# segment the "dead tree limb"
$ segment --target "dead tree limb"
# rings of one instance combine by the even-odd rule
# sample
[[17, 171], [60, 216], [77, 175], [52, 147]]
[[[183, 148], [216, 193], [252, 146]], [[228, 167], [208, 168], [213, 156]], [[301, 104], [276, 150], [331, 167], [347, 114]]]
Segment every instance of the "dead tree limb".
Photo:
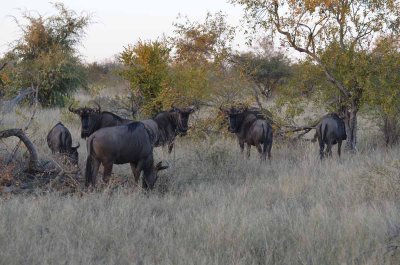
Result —
[[284, 130], [283, 129], [282, 133], [289, 133], [293, 132], [306, 131], [304, 134], [308, 133], [311, 130], [317, 128], [314, 126], [305, 126], [299, 127], [289, 126], [285, 126], [283, 127], [290, 128], [292, 129]]
[[[33, 112], [29, 120], [25, 126], [22, 130], [23, 133], [25, 133], [27, 129], [28, 129], [32, 122], [35, 116], [37, 110], [38, 104], [38, 93], [39, 87], [36, 87], [35, 94], [35, 104]], [[20, 140], [14, 149], [12, 153], [9, 157], [9, 158], [6, 163], [7, 164], [9, 164], [13, 159], [15, 154], [19, 148], [21, 143], [21, 140]], [[33, 85], [32, 86], [33, 88]]]
[[35, 89], [31, 87], [28, 87], [28, 88], [20, 90], [17, 96], [16, 96], [12, 99], [8, 100], [4, 100], [2, 103], [2, 107], [1, 107], [0, 111], [5, 114], [12, 112], [16, 105], [18, 104], [24, 99], [28, 96], [35, 92]]
[[0, 67], [0, 71], [8, 64], [6, 63], [2, 63], [4, 64]]
[[22, 129], [9, 129], [0, 132], [0, 139], [5, 138], [7, 138], [13, 136], [18, 137], [24, 144], [28, 150], [30, 154], [30, 158], [28, 167], [28, 171], [31, 172], [36, 172], [41, 171], [41, 168], [39, 164], [38, 153], [36, 147], [25, 134]]

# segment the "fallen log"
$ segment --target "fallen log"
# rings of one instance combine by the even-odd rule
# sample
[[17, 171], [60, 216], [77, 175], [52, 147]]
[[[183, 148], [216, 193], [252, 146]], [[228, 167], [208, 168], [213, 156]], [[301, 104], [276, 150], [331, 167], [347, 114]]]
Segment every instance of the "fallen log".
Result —
[[17, 105], [24, 99], [28, 96], [34, 93], [35, 93], [35, 89], [31, 87], [28, 87], [28, 88], [20, 90], [17, 96], [16, 95], [13, 99], [7, 100], [2, 101], [2, 106], [0, 110], [1, 112], [5, 114], [9, 113], [13, 111], [16, 105]]
[[0, 139], [5, 138], [7, 138], [13, 136], [18, 137], [24, 144], [28, 150], [29, 154], [30, 154], [30, 158], [28, 166], [28, 171], [31, 172], [41, 172], [42, 170], [40, 164], [39, 166], [39, 161], [37, 149], [36, 147], [25, 134], [22, 129], [7, 129], [9, 130], [0, 131]]

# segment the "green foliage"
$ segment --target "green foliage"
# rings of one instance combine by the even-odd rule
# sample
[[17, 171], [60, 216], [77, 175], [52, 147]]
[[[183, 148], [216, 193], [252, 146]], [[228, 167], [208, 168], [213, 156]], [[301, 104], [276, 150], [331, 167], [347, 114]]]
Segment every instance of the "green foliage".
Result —
[[371, 62], [370, 66], [371, 70], [371, 75], [369, 75], [367, 88], [368, 88], [365, 99], [370, 105], [375, 106], [379, 109], [379, 111], [388, 115], [397, 115], [400, 111], [400, 86], [399, 88], [400, 80], [400, 50], [398, 38], [386, 37], [380, 39], [371, 53]]
[[210, 64], [222, 64], [231, 53], [231, 46], [235, 33], [235, 28], [228, 25], [226, 21], [226, 16], [221, 12], [219, 12], [214, 14], [208, 13], [204, 22], [193, 22], [186, 18], [184, 22], [178, 22], [174, 23], [175, 29], [174, 31], [175, 35], [169, 39], [175, 51], [174, 62], [185, 63], [199, 65]]
[[170, 58], [169, 54], [170, 50], [164, 43], [157, 41], [139, 41], [133, 46], [126, 46], [120, 56], [120, 61], [127, 67], [122, 73], [123, 77], [130, 82], [130, 85], [133, 92], [139, 99], [138, 106], [146, 105], [146, 113], [153, 113], [159, 111], [163, 108], [163, 103], [158, 100], [158, 98], [163, 91], [163, 90], [168, 88], [169, 80], [168, 63]]
[[373, 111], [373, 117], [378, 118], [381, 129], [384, 134], [385, 141], [387, 145], [392, 145], [400, 141], [400, 86], [400, 54], [399, 39], [389, 35], [378, 40], [377, 44], [372, 51], [370, 55], [371, 59], [370, 69], [371, 67], [371, 75], [368, 76], [365, 95], [364, 99], [368, 105]]
[[247, 52], [236, 55], [233, 59], [235, 68], [248, 80], [255, 86], [254, 92], [258, 95], [262, 95], [266, 100], [270, 99], [272, 95], [277, 89], [280, 86], [284, 83], [287, 78], [291, 76], [292, 72], [289, 59], [281, 52], [274, 52], [273, 48], [270, 44], [262, 47], [261, 51], [255, 52]]
[[[182, 106], [206, 104], [213, 99], [213, 95], [220, 92], [221, 78], [231, 79], [232, 76], [226, 66], [227, 59], [231, 52], [231, 44], [235, 30], [226, 23], [226, 16], [221, 13], [208, 14], [204, 22], [192, 22], [187, 19], [174, 24], [175, 28], [174, 35], [168, 38], [167, 42], [155, 41], [140, 41], [132, 46], [125, 47], [120, 56], [120, 60], [126, 68], [122, 71], [122, 76], [130, 82], [133, 97], [137, 99], [136, 103], [145, 114], [151, 114], [168, 108], [173, 104]], [[222, 90], [226, 90], [225, 86]]]
[[171, 67], [173, 86], [177, 92], [177, 102], [181, 104], [192, 104], [209, 102], [216, 93], [220, 92], [221, 85], [219, 80], [232, 78], [226, 68], [227, 60], [231, 54], [232, 50], [232, 41], [235, 33], [235, 29], [227, 24], [226, 17], [227, 16], [220, 12], [215, 14], [208, 13], [204, 22], [192, 22], [186, 18], [183, 22], [175, 22], [175, 35], [169, 38], [169, 42], [174, 52]]
[[74, 11], [67, 9], [62, 3], [53, 4], [58, 13], [53, 16], [45, 17], [41, 15], [32, 15], [29, 13], [23, 13], [22, 18], [28, 22], [22, 25], [17, 19], [17, 22], [23, 34], [11, 51], [6, 56], [6, 60], [13, 62], [8, 74], [11, 81], [9, 85], [9, 92], [14, 92], [22, 88], [27, 87], [32, 85], [39, 88], [39, 99], [43, 106], [63, 106], [70, 95], [80, 87], [86, 85], [86, 75], [77, 53], [76, 48], [84, 34], [90, 20], [89, 15], [77, 15]]
[[[251, 26], [254, 32], [260, 28], [273, 35], [278, 34], [282, 46], [290, 47], [300, 53], [304, 54], [322, 69], [327, 79], [334, 86], [327, 86], [322, 91], [323, 97], [333, 99], [340, 108], [336, 110], [347, 114], [346, 127], [348, 135], [346, 146], [352, 150], [356, 150], [357, 138], [357, 113], [365, 104], [366, 81], [371, 72], [369, 53], [371, 45], [376, 38], [388, 33], [398, 35], [400, 31], [396, 28], [399, 24], [400, 6], [400, 1], [374, 1], [354, 0], [350, 1], [332, 0], [293, 0], [271, 1], [243, 0], [230, 0], [245, 7], [245, 18]], [[327, 103], [332, 106], [332, 101]]]
[[332, 42], [325, 50], [320, 53], [320, 57], [323, 63], [335, 77], [336, 79], [340, 80], [341, 84], [346, 88], [349, 95], [344, 97], [343, 96], [340, 90], [334, 89], [334, 87], [327, 89], [325, 97], [332, 101], [336, 101], [337, 104], [344, 106], [348, 105], [352, 102], [354, 102], [360, 107], [364, 105], [363, 96], [366, 89], [366, 80], [371, 74], [371, 60], [367, 50], [343, 49], [338, 42]]

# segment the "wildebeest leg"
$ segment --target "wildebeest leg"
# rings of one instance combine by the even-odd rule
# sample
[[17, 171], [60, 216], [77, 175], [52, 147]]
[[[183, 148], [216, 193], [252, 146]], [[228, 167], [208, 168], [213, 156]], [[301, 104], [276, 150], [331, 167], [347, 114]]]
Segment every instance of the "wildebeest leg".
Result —
[[263, 153], [263, 150], [261, 144], [256, 144], [257, 151], [258, 151], [260, 155], [260, 159], [262, 160], [266, 160], [266, 155], [267, 154]]
[[144, 178], [142, 180], [142, 188], [143, 190], [147, 190], [148, 188], [148, 186]]
[[269, 143], [267, 148], [268, 160], [271, 160], [271, 156], [272, 144], [272, 139]]
[[244, 151], [244, 141], [239, 140], [239, 144], [241, 152], [242, 155]]
[[251, 145], [249, 144], [247, 144], [247, 158], [250, 158]]
[[100, 165], [100, 162], [90, 156], [87, 159], [86, 164], [85, 181], [85, 185], [87, 188], [90, 184], [94, 186], [95, 186], [96, 182], [96, 179]]
[[140, 174], [140, 170], [137, 164], [136, 164], [132, 162], [131, 164], [130, 162], [131, 169], [134, 176], [135, 185], [137, 185], [139, 180]]
[[154, 174], [153, 157], [149, 157], [142, 163], [143, 165], [143, 171], [142, 188], [145, 190], [152, 189], [156, 180], [156, 178]]
[[327, 154], [330, 158], [332, 155], [332, 144], [329, 140], [328, 142], [327, 144], [327, 148], [326, 152], [327, 150]]
[[174, 146], [174, 143], [172, 142], [168, 144], [168, 153], [170, 154], [171, 153]]
[[324, 157], [324, 151], [325, 145], [323, 141], [319, 141], [320, 153], [320, 159], [322, 160]]
[[338, 153], [339, 159], [341, 156], [341, 149], [342, 141], [340, 140], [338, 140]]
[[111, 176], [113, 164], [112, 162], [106, 162], [108, 163], [103, 163], [104, 171], [103, 179], [104, 183], [108, 183], [109, 181], [110, 176]]

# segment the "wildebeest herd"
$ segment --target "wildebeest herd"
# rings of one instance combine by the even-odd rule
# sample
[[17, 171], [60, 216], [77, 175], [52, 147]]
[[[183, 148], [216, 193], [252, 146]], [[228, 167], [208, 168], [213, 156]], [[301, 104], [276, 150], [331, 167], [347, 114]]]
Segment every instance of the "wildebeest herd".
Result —
[[[136, 185], [143, 171], [142, 187], [147, 190], [153, 188], [157, 178], [157, 172], [169, 167], [161, 162], [154, 165], [153, 148], [168, 145], [168, 153], [172, 152], [175, 137], [186, 135], [188, 128], [189, 115], [194, 112], [194, 107], [182, 108], [173, 107], [167, 111], [160, 112], [151, 119], [136, 121], [124, 119], [113, 113], [105, 111], [101, 111], [101, 107], [97, 104], [97, 108], [84, 107], [75, 109], [70, 106], [69, 111], [80, 116], [81, 124], [81, 138], [87, 139], [87, 155], [85, 173], [85, 186], [96, 185], [96, 179], [100, 165], [104, 167], [103, 182], [108, 182], [114, 164], [130, 164]], [[250, 154], [251, 146], [255, 146], [260, 154], [262, 162], [271, 158], [271, 152], [273, 140], [273, 130], [271, 125], [258, 110], [241, 107], [233, 107], [229, 109], [220, 109], [229, 119], [229, 131], [236, 134], [242, 154], [246, 143], [248, 158]], [[335, 113], [324, 115], [316, 127], [314, 139], [318, 139], [320, 150], [320, 158], [323, 159], [325, 144], [327, 155], [332, 155], [332, 145], [338, 144], [338, 153], [340, 157], [342, 141], [346, 139], [346, 131], [343, 119]], [[50, 131], [47, 136], [47, 143], [53, 153], [61, 153], [67, 156], [74, 165], [78, 163], [78, 146], [72, 147], [72, 140], [71, 133], [60, 121]]]

